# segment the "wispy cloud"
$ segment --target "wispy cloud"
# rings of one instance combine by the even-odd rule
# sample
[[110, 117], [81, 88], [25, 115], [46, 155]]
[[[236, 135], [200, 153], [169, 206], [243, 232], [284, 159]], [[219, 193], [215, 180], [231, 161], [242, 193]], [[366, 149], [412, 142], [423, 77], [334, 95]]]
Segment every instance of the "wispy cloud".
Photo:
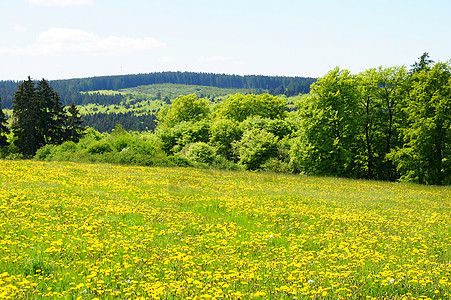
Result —
[[82, 30], [58, 28], [52, 28], [47, 31], [42, 33], [38, 36], [33, 44], [23, 48], [17, 47], [0, 47], [0, 53], [13, 54], [39, 55], [66, 54], [82, 53], [96, 55], [113, 54], [117, 54], [141, 51], [158, 48], [163, 48], [167, 47], [164, 43], [150, 37], [138, 38], [111, 36], [102, 38], [94, 34]]
[[72, 6], [87, 5], [91, 5], [93, 4], [93, 0], [28, 0], [28, 3], [33, 4], [31, 5], [45, 6], [49, 7], [54, 6], [63, 7]]

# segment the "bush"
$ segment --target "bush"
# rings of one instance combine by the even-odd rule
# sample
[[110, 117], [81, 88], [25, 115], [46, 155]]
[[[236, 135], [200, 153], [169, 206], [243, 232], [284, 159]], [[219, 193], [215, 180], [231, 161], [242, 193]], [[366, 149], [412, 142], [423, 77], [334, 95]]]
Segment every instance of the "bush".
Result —
[[34, 158], [38, 160], [44, 160], [42, 161], [49, 160], [52, 158], [52, 153], [56, 147], [57, 146], [49, 144], [47, 145], [46, 145], [37, 150], [36, 154], [35, 154]]
[[184, 146], [191, 143], [200, 142], [209, 142], [209, 124], [205, 121], [200, 121], [198, 122], [182, 122], [170, 128], [164, 128], [158, 131], [158, 136], [162, 142], [162, 149], [169, 155], [173, 155], [182, 150]]
[[238, 155], [239, 159], [239, 164], [243, 165], [247, 169], [255, 170], [260, 168], [268, 159], [273, 157], [277, 157], [278, 153], [278, 141], [277, 137], [270, 133], [265, 130], [256, 129], [252, 129], [245, 132], [242, 139], [237, 143], [235, 145], [235, 150]]
[[105, 141], [98, 141], [88, 146], [88, 147], [86, 151], [90, 154], [102, 154], [104, 153], [113, 151], [113, 150], [110, 144]]
[[216, 156], [211, 164], [211, 165], [214, 169], [227, 170], [231, 170], [229, 171], [236, 170], [241, 170], [243, 169], [242, 166], [238, 165], [232, 161], [228, 160], [225, 158], [221, 156]]
[[168, 161], [172, 164], [176, 166], [184, 167], [188, 167], [193, 166], [191, 162], [186, 158], [178, 156], [170, 156], [166, 158], [168, 159]]
[[228, 159], [235, 159], [234, 154], [232, 150], [232, 143], [237, 141], [242, 137], [242, 132], [239, 127], [237, 122], [232, 120], [224, 119], [218, 119], [211, 125], [210, 134], [211, 134], [210, 138], [209, 143], [215, 147], [217, 154], [223, 156]]
[[261, 166], [262, 170], [271, 172], [282, 173], [289, 173], [290, 171], [289, 165], [286, 163], [276, 158], [270, 158]]
[[195, 162], [202, 163], [211, 164], [216, 156], [215, 149], [211, 146], [203, 142], [199, 142], [191, 144], [190, 144], [186, 152], [186, 157], [191, 160]]

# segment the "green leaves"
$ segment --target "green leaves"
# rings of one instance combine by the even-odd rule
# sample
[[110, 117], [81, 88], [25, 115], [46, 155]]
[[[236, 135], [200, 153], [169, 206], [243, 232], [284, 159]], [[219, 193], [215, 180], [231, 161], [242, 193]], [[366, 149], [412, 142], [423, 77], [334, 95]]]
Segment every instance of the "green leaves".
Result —
[[266, 94], [257, 95], [251, 94], [246, 95], [236, 94], [219, 104], [214, 113], [216, 118], [230, 119], [241, 122], [251, 116], [259, 116], [263, 118], [276, 119], [283, 119], [286, 113], [285, 111], [287, 107], [285, 99]]
[[180, 96], [174, 100], [173, 100], [171, 105], [167, 107], [158, 115], [161, 126], [170, 127], [175, 125], [181, 122], [194, 121], [199, 121], [207, 117], [210, 112], [209, 103], [206, 99], [199, 98], [194, 94], [190, 95]]
[[430, 68], [425, 68], [413, 74], [411, 80], [411, 88], [410, 93], [403, 103], [403, 111], [406, 116], [406, 125], [400, 130], [404, 145], [393, 150], [389, 157], [396, 165], [402, 180], [413, 180], [421, 183], [432, 184], [451, 184], [451, 167], [450, 163], [451, 151], [451, 70], [449, 64], [438, 63]]

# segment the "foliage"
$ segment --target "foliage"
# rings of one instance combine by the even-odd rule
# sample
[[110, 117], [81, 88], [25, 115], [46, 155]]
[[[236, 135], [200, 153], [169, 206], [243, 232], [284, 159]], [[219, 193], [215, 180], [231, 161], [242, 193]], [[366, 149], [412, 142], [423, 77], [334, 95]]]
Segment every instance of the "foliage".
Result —
[[233, 143], [241, 139], [242, 133], [241, 129], [239, 127], [239, 123], [233, 120], [229, 119], [217, 119], [210, 125], [210, 134], [209, 143], [215, 147], [217, 153], [227, 159], [232, 160], [236, 158], [233, 151], [232, 146]]
[[312, 85], [310, 97], [306, 98], [301, 104], [300, 119], [303, 128], [301, 141], [307, 144], [295, 149], [302, 149], [304, 153], [295, 155], [304, 159], [298, 164], [302, 167], [302, 171], [313, 174], [319, 174], [357, 177], [361, 166], [357, 165], [355, 160], [358, 146], [358, 106], [359, 96], [355, 83], [355, 76], [351, 75], [349, 71], [336, 68]]
[[172, 101], [171, 105], [163, 108], [160, 112], [158, 116], [159, 121], [161, 126], [167, 127], [171, 127], [182, 122], [199, 121], [206, 118], [210, 112], [209, 103], [205, 99], [199, 98], [194, 94], [190, 94], [192, 95], [180, 96]]
[[170, 164], [162, 149], [161, 141], [154, 135], [149, 135], [130, 133], [122, 129], [119, 125], [116, 131], [111, 134], [101, 134], [92, 129], [87, 130], [85, 136], [77, 143], [71, 142], [66, 142], [58, 146], [52, 145], [48, 145], [38, 150], [34, 159], [43, 160], [97, 162], [105, 162], [121, 164], [142, 165], [166, 165]]
[[278, 138], [274, 135], [263, 129], [254, 128], [245, 132], [244, 133], [242, 139], [234, 144], [235, 150], [239, 159], [239, 164], [243, 165], [246, 169], [255, 170], [260, 168], [268, 159], [277, 157], [278, 153]]
[[194, 122], [190, 122], [182, 122], [178, 124], [173, 127], [165, 127], [159, 128], [156, 134], [161, 139], [164, 151], [169, 155], [175, 154], [180, 151], [181, 151], [184, 146], [190, 143], [201, 142], [209, 142], [209, 123], [205, 121]]
[[235, 94], [219, 104], [215, 109], [215, 117], [221, 119], [230, 119], [241, 122], [251, 116], [259, 116], [263, 118], [278, 119], [285, 117], [286, 103], [285, 99], [267, 94], [256, 95], [252, 94], [245, 95], [239, 94]]
[[425, 68], [413, 74], [412, 79], [412, 88], [408, 97], [405, 101], [403, 110], [407, 117], [406, 126], [402, 129], [401, 134], [404, 146], [394, 149], [389, 157], [393, 160], [401, 174], [401, 180], [413, 180], [421, 183], [434, 184], [451, 184], [451, 69], [449, 64], [438, 63], [430, 68]]
[[215, 149], [211, 146], [206, 143], [202, 142], [197, 142], [195, 143], [186, 145], [189, 147], [186, 150], [186, 154], [185, 154], [187, 158], [195, 162], [208, 164], [212, 164], [215, 158], [216, 154]]

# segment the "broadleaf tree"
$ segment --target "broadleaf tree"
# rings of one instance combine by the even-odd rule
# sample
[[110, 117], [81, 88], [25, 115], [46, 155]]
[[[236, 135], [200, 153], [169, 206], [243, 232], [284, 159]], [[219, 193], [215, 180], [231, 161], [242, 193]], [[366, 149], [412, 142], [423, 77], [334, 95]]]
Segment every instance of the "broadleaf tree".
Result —
[[335, 68], [311, 86], [310, 96], [305, 98], [300, 104], [299, 116], [302, 128], [299, 138], [295, 139], [291, 150], [292, 164], [297, 166], [298, 171], [314, 174], [354, 177], [359, 177], [361, 172], [361, 166], [357, 164], [356, 159], [359, 145], [358, 136], [360, 119], [358, 115], [360, 94], [357, 88], [355, 76], [348, 71]]
[[403, 140], [403, 145], [393, 150], [389, 156], [396, 165], [401, 175], [401, 179], [416, 181], [420, 183], [441, 185], [451, 183], [451, 68], [449, 63], [437, 63], [433, 66], [413, 73], [410, 93], [405, 100], [403, 110], [406, 116], [406, 123], [400, 132]]

